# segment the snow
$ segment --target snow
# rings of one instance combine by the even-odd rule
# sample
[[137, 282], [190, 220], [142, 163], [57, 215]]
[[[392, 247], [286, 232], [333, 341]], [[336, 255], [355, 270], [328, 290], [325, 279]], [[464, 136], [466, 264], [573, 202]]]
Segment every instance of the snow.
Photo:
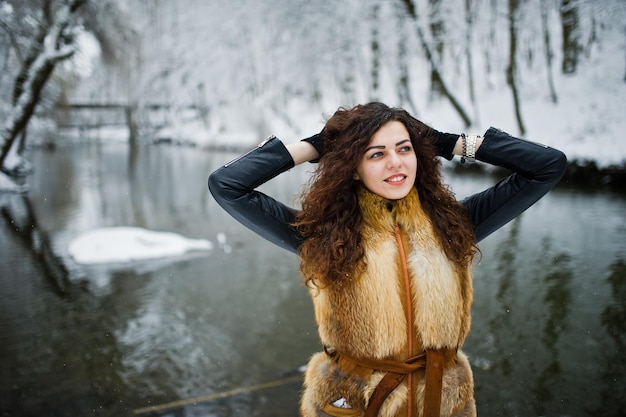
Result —
[[[95, 36], [77, 28], [77, 53], [63, 65], [81, 80], [65, 93], [69, 102], [124, 102], [167, 105], [168, 109], [141, 113], [148, 128], [161, 127], [154, 140], [196, 145], [203, 148], [249, 147], [273, 133], [288, 143], [320, 131], [325, 117], [339, 107], [376, 100], [405, 108], [426, 123], [449, 132], [483, 133], [491, 124], [508, 132], [564, 150], [570, 160], [593, 161], [600, 167], [626, 163], [625, 114], [626, 95], [624, 22], [626, 3], [622, 0], [607, 0], [600, 2], [575, 2], [580, 12], [580, 58], [575, 74], [562, 74], [562, 25], [557, 1], [530, 0], [520, 5], [516, 78], [520, 93], [521, 113], [527, 132], [519, 133], [510, 89], [505, 79], [510, 45], [507, 1], [472, 2], [474, 24], [467, 26], [464, 8], [459, 8], [456, 0], [444, 0], [432, 11], [428, 0], [413, 1], [420, 18], [410, 19], [399, 2], [374, 0], [327, 3], [283, 1], [204, 2], [195, 0], [156, 3], [151, 0], [140, 0], [122, 5], [129, 21], [119, 22], [138, 36], [118, 45], [120, 59], [113, 67], [107, 63]], [[426, 16], [434, 12], [445, 24], [445, 33], [438, 35], [446, 50], [436, 61], [446, 83], [472, 120], [472, 126], [466, 128], [448, 101], [431, 93], [430, 68], [415, 29], [422, 29], [428, 42], [433, 42]], [[83, 136], [128, 140], [128, 132], [101, 130], [83, 132]], [[477, 99], [473, 103], [469, 89], [468, 64], [472, 66], [473, 88]], [[398, 92], [403, 68], [408, 78], [407, 93]], [[550, 101], [548, 72], [553, 80], [558, 103]], [[550, 36], [550, 52], [544, 45], [544, 22]], [[0, 13], [13, 14], [13, 6], [2, 3]], [[53, 48], [45, 54], [51, 60], [60, 52]], [[372, 48], [374, 32], [378, 47], [376, 60]], [[119, 28], [106, 26], [114, 40]], [[51, 46], [56, 32], [55, 27], [46, 43]]]
[[[495, 126], [513, 135], [545, 144], [563, 151], [570, 161], [593, 161], [600, 167], [626, 164], [626, 141], [623, 134], [626, 130], [626, 119], [624, 113], [626, 106], [626, 87], [622, 86], [619, 74], [613, 74], [612, 83], [602, 82], [603, 74], [592, 73], [583, 80], [576, 78], [560, 79], [559, 103], [555, 105], [550, 101], [548, 92], [524, 99], [522, 103], [523, 119], [527, 130], [522, 136], [518, 131], [509, 90], [503, 89], [482, 92], [480, 100], [480, 119], [467, 129], [446, 102], [433, 103], [417, 117], [424, 122], [440, 130], [451, 132], [481, 134], [490, 126]], [[338, 106], [330, 107], [323, 114], [309, 109], [304, 111], [291, 106], [285, 110], [301, 124], [295, 129], [276, 117], [268, 116], [266, 121], [267, 129], [261, 133], [253, 130], [247, 130], [245, 125], [222, 132], [209, 132], [198, 122], [190, 122], [159, 132], [158, 136], [168, 138], [177, 143], [190, 143], [203, 147], [218, 147], [236, 144], [247, 148], [273, 133], [287, 143], [292, 142], [321, 130], [324, 115], [331, 114]]]
[[202, 239], [190, 239], [174, 233], [153, 231], [136, 227], [109, 227], [90, 230], [76, 237], [68, 246], [68, 253], [77, 263], [91, 265], [111, 263], [123, 263], [180, 256], [195, 251], [210, 251], [214, 247], [210, 241]]
[[[339, 107], [376, 100], [406, 108], [419, 119], [439, 130], [480, 134], [490, 126], [563, 150], [570, 161], [593, 161], [600, 167], [626, 164], [626, 98], [624, 21], [626, 5], [625, 1], [579, 2], [581, 53], [575, 74], [563, 74], [560, 67], [562, 55], [562, 32], [558, 2], [528, 0], [520, 13], [516, 81], [520, 90], [521, 113], [526, 130], [523, 134], [518, 130], [511, 92], [505, 77], [509, 51], [507, 2], [474, 2], [475, 24], [466, 32], [465, 13], [451, 0], [443, 1], [440, 13], [448, 28], [442, 38], [446, 48], [438, 66], [447, 85], [472, 119], [472, 126], [466, 127], [447, 99], [432, 94], [429, 67], [415, 30], [427, 28], [427, 21], [398, 17], [398, 4], [383, 1], [322, 3], [281, 0], [274, 2], [244, 1], [232, 3], [185, 1], [156, 3], [145, 0], [128, 4], [129, 23], [138, 35], [138, 48], [119, 49], [126, 65], [106, 66], [94, 35], [78, 30], [78, 54], [64, 63], [82, 78], [67, 94], [69, 102], [122, 102], [167, 104], [167, 110], [141, 113], [148, 128], [161, 127], [150, 139], [211, 149], [230, 147], [250, 148], [273, 133], [288, 144], [321, 130], [325, 118]], [[107, 142], [129, 141], [129, 130], [125, 126], [57, 132], [62, 137], [98, 138]], [[550, 35], [552, 65], [546, 62], [540, 11], [548, 6], [546, 25]], [[370, 42], [375, 31], [379, 44], [376, 88], [373, 81], [373, 54]], [[398, 92], [401, 68], [407, 70], [410, 100]], [[0, 175], [0, 190], [22, 190], [5, 176]], [[468, 61], [471, 65], [476, 99], [473, 103], [469, 89]], [[548, 72], [552, 77], [558, 102], [550, 100]], [[414, 2], [423, 16], [428, 16], [427, 1]], [[60, 51], [52, 49], [43, 55], [52, 60]], [[12, 13], [12, 6], [2, 3], [1, 13]], [[375, 3], [379, 8], [376, 20], [370, 14]], [[17, 159], [5, 161], [6, 167], [17, 166]], [[471, 50], [471, 62], [464, 52]]]
[[[202, 117], [185, 112], [169, 115], [168, 126], [156, 134], [175, 143], [190, 143], [207, 148], [234, 145], [248, 147], [273, 133], [286, 142], [292, 142], [321, 130], [324, 119], [338, 108], [377, 99], [391, 105], [403, 106], [421, 120], [440, 130], [481, 134], [490, 126], [563, 150], [570, 161], [594, 161], [599, 167], [626, 164], [626, 144], [623, 133], [626, 129], [626, 86], [624, 78], [624, 3], [615, 1], [581, 3], [581, 40], [585, 42], [575, 74], [563, 74], [561, 70], [561, 24], [556, 3], [550, 3], [548, 21], [551, 38], [552, 69], [547, 67], [542, 34], [539, 1], [529, 1], [521, 14], [516, 79], [520, 92], [521, 112], [526, 131], [522, 135], [517, 125], [511, 91], [505, 76], [509, 50], [506, 2], [476, 3], [476, 25], [472, 28], [471, 48], [476, 103], [472, 103], [468, 89], [467, 61], [464, 54], [466, 43], [465, 30], [448, 30], [444, 38], [447, 54], [441, 58], [440, 68], [447, 85], [473, 120], [472, 126], [466, 127], [446, 98], [432, 96], [429, 70], [414, 29], [425, 22], [398, 21], [391, 3], [380, 2], [380, 24], [371, 21], [368, 11], [374, 2], [349, 2], [333, 5], [331, 14], [326, 6], [312, 4], [305, 6], [297, 2], [259, 3], [248, 0], [235, 7], [204, 5], [211, 13], [199, 13], [197, 9], [164, 4], [153, 11], [161, 27], [147, 18], [140, 27], [146, 73], [153, 74], [150, 83], [142, 84], [141, 95], [181, 106], [194, 103], [206, 106], [209, 114]], [[370, 35], [374, 24], [381, 41], [378, 91], [372, 92]], [[397, 82], [400, 65], [410, 66], [410, 89], [415, 109], [399, 96]], [[447, 27], [465, 28], [463, 9], [448, 7], [443, 10]], [[552, 103], [548, 84], [548, 70], [552, 76], [558, 101]], [[403, 63], [398, 60], [400, 41], [412, 57]], [[263, 22], [247, 17], [257, 13], [266, 16]], [[314, 22], [317, 29], [312, 33], [305, 28]], [[595, 41], [590, 42], [592, 29], [596, 34]], [[422, 1], [419, 5], [423, 11], [427, 5]], [[206, 30], [207, 25], [221, 30]]]
[[56, 137], [58, 137], [60, 142], [73, 142], [80, 143], [81, 141], [98, 139], [106, 141], [107, 144], [116, 143], [128, 143], [129, 139], [129, 132], [127, 128], [122, 126], [99, 126], [101, 127], [85, 128], [80, 129], [70, 128], [59, 128], [56, 132]]

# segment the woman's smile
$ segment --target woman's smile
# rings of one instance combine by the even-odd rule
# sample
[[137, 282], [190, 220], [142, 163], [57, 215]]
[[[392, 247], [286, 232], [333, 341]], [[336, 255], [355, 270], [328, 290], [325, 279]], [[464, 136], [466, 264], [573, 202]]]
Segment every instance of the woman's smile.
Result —
[[391, 177], [390, 177], [387, 179], [385, 181], [393, 185], [403, 185], [407, 177], [406, 175], [395, 175]]

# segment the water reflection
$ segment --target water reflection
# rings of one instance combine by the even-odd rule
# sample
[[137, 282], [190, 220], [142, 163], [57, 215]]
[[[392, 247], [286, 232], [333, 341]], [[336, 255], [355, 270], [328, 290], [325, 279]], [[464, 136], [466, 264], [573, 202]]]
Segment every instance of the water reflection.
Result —
[[46, 278], [52, 289], [58, 296], [66, 296], [70, 293], [69, 272], [63, 259], [55, 253], [49, 234], [41, 228], [31, 201], [28, 196], [19, 194], [0, 197], [4, 201], [0, 202], [0, 213], [7, 226], [7, 230], [12, 234], [15, 239], [21, 242], [24, 248], [28, 249], [30, 257], [41, 266], [44, 273], [42, 277]]
[[[506, 345], [511, 335], [507, 334], [509, 330], [513, 329], [511, 310], [517, 298], [515, 294], [515, 273], [517, 269], [515, 264], [516, 260], [515, 256], [519, 251], [518, 232], [520, 223], [519, 218], [513, 220], [509, 228], [506, 238], [503, 242], [497, 249], [495, 255], [498, 260], [496, 266], [499, 276], [498, 289], [495, 295], [495, 299], [499, 302], [499, 313], [494, 316], [489, 322], [492, 335], [496, 336], [493, 341], [492, 348], [496, 352], [506, 350]], [[504, 376], [510, 376], [512, 371], [511, 356], [508, 355], [495, 356], [500, 360], [492, 365], [500, 368]]]
[[607, 382], [600, 390], [601, 401], [599, 406], [589, 414], [596, 415], [612, 415], [615, 411], [624, 409], [624, 392], [626, 392], [626, 379], [623, 374], [626, 368], [626, 263], [623, 257], [618, 257], [610, 266], [607, 280], [611, 289], [611, 300], [604, 309], [601, 316], [602, 324], [613, 343], [607, 345], [607, 347], [597, 359], [602, 367], [602, 380]]
[[[554, 401], [561, 393], [553, 388], [562, 386], [568, 382], [563, 378], [559, 343], [561, 335], [568, 330], [568, 322], [572, 297], [571, 283], [573, 279], [570, 256], [565, 253], [558, 253], [549, 264], [544, 267], [545, 274], [542, 278], [544, 284], [545, 292], [543, 299], [548, 311], [545, 318], [542, 341], [549, 353], [549, 358], [538, 374], [533, 391], [536, 399], [536, 410], [539, 415], [543, 415], [548, 412], [544, 404]], [[548, 240], [543, 243], [543, 253], [552, 253]]]
[[626, 344], [626, 305], [623, 300], [626, 300], [626, 263], [623, 258], [618, 258], [610, 267], [610, 274], [607, 280], [611, 288], [612, 301], [604, 310], [602, 314], [602, 323], [606, 328], [609, 335], [618, 347], [623, 348]]
[[[31, 179], [32, 191], [28, 196], [3, 197], [0, 227], [0, 347], [0, 410], [9, 415], [77, 415], [124, 416], [149, 406], [197, 397], [208, 399], [151, 413], [164, 416], [296, 416], [301, 383], [286, 379], [319, 348], [311, 303], [298, 277], [297, 259], [251, 234], [221, 210], [208, 196], [205, 179], [212, 169], [235, 155], [210, 153], [190, 148], [105, 146], [94, 144], [53, 152], [37, 151], [31, 156], [37, 171]], [[481, 416], [516, 415], [618, 416], [625, 405], [626, 281], [626, 200], [620, 195], [598, 192], [587, 193], [561, 188], [481, 244], [482, 258], [476, 266], [473, 328], [465, 346], [475, 369], [477, 405]], [[222, 235], [231, 249], [217, 245], [209, 255], [174, 259], [166, 262], [87, 268], [74, 265], [66, 257], [67, 243], [79, 233], [96, 227], [129, 225], [213, 240]], [[285, 202], [292, 202], [311, 167], [302, 166], [264, 186], [264, 190]], [[490, 178], [447, 173], [458, 198], [494, 182]], [[244, 387], [257, 387], [277, 379], [285, 384], [219, 397]]]

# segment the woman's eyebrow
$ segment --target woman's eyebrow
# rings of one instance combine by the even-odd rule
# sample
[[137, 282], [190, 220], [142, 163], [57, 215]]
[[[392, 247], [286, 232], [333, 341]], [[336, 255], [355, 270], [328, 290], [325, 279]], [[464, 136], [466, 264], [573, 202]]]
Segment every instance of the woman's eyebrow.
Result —
[[367, 152], [373, 149], [385, 149], [385, 146], [383, 145], [374, 145], [376, 146], [371, 146], [366, 149], [365, 152]]
[[[373, 149], [383, 149], [387, 148], [383, 145], [373, 145], [375, 146], [371, 146], [366, 149], [365, 152], [367, 152]], [[403, 139], [395, 144], [395, 146], [399, 146], [407, 142], [410, 142], [410, 139]]]

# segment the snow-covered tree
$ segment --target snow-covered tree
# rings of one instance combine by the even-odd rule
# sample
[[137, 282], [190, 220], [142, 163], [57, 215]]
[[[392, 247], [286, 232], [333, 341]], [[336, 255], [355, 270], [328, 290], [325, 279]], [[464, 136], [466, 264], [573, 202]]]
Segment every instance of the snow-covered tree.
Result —
[[[108, 12], [116, 5], [111, 1], [67, 0], [24, 0], [0, 2], [0, 44], [6, 48], [3, 65], [12, 78], [4, 75], [0, 82], [5, 91], [10, 91], [10, 98], [4, 92], [5, 105], [2, 109], [2, 127], [0, 131], [0, 188], [18, 190], [22, 190], [7, 177], [27, 174], [31, 170], [30, 165], [21, 155], [25, 147], [26, 135], [28, 125], [44, 97], [44, 91], [59, 63], [73, 56], [77, 50], [79, 36], [90, 28], [104, 48], [113, 46], [111, 41], [117, 33], [110, 28], [103, 30], [102, 21], [107, 21]], [[10, 88], [6, 88], [9, 83], [13, 83]], [[105, 17], [96, 20], [96, 16]]]
[[85, 0], [68, 0], [55, 7], [50, 0], [42, 3], [38, 14], [26, 14], [30, 21], [35, 21], [33, 35], [20, 63], [20, 68], [15, 79], [11, 103], [12, 107], [1, 133], [2, 145], [0, 149], [0, 167], [5, 174], [16, 175], [26, 172], [29, 168], [19, 154], [25, 140], [26, 128], [40, 100], [43, 89], [50, 78], [57, 63], [68, 58], [75, 52], [74, 41], [74, 25], [75, 13]]
[[[209, 146], [230, 141], [248, 145], [271, 133], [308, 134], [321, 126], [322, 116], [339, 107], [375, 100], [404, 107], [428, 123], [443, 123], [456, 130], [483, 126], [482, 117], [497, 118], [499, 126], [514, 133], [544, 131], [547, 122], [550, 134], [555, 133], [545, 114], [559, 114], [565, 122], [572, 112], [582, 112], [591, 119], [605, 103], [601, 100], [593, 106], [588, 100], [574, 107], [571, 93], [579, 86], [592, 89], [599, 71], [618, 71], [620, 87], [624, 76], [624, 54], [624, 23], [626, 4], [623, 0], [586, 1], [580, 0], [350, 0], [343, 1], [275, 0], [271, 1], [235, 0], [225, 2], [198, 0], [136, 0], [131, 2], [84, 0], [77, 30], [91, 31], [100, 45], [100, 61], [94, 63], [93, 72], [75, 87], [64, 89], [68, 102], [126, 103], [134, 110], [145, 137], [178, 139]], [[11, 51], [9, 58], [19, 60], [15, 45], [22, 40], [5, 29], [11, 22], [0, 9], [0, 42]], [[576, 72], [562, 73], [568, 42], [576, 45]], [[582, 135], [582, 117], [577, 119], [573, 135]], [[45, 0], [27, 0], [18, 4], [39, 4]], [[70, 0], [46, 0], [58, 6]], [[95, 13], [81, 13], [98, 7]]]

